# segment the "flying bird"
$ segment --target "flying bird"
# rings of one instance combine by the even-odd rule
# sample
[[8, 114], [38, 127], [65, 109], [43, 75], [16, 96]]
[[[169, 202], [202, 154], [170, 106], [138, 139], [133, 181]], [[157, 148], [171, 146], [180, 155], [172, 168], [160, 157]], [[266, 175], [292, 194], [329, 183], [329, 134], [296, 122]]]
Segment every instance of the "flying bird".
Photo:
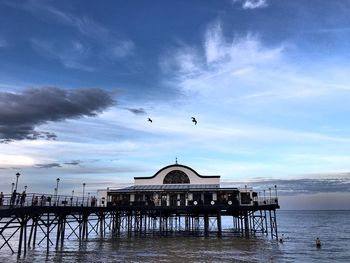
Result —
[[192, 118], [192, 122], [195, 124], [193, 125], [197, 125], [197, 121], [195, 117], [191, 117]]
[[148, 120], [151, 124], [153, 122], [151, 118], [148, 118]]

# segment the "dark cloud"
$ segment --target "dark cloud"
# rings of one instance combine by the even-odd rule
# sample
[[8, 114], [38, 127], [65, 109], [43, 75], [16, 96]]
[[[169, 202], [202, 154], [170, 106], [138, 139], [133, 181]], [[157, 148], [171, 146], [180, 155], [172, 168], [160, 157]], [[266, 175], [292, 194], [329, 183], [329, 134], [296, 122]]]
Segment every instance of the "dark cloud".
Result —
[[74, 160], [72, 161], [63, 163], [66, 165], [71, 165], [75, 166], [80, 164], [80, 161], [78, 160]]
[[350, 178], [333, 178], [331, 179], [308, 179], [286, 180], [281, 180], [271, 181], [270, 183], [277, 186], [278, 191], [282, 193], [288, 194], [299, 193], [309, 193], [332, 192], [350, 192]]
[[[309, 194], [319, 193], [334, 192], [350, 192], [350, 179], [349, 175], [344, 174], [344, 176], [340, 178], [309, 179], [305, 179], [271, 180], [266, 180], [251, 182], [247, 184], [253, 187], [256, 192], [265, 190], [268, 191], [270, 187], [274, 192], [274, 186], [277, 185], [277, 190], [279, 194], [284, 195]], [[245, 184], [240, 183], [226, 182], [225, 185], [236, 185], [236, 187], [244, 187]]]
[[58, 168], [62, 166], [58, 163], [49, 163], [47, 164], [36, 164], [35, 166], [39, 168], [47, 168], [45, 169], [50, 168]]
[[107, 108], [114, 104], [114, 102], [110, 94], [104, 90], [91, 88], [89, 89], [71, 89], [71, 90], [54, 87], [44, 87], [42, 88], [35, 88], [27, 89], [20, 93], [0, 92], [0, 142], [6, 143], [13, 140], [32, 139], [30, 140], [41, 139], [54, 140], [58, 137], [53, 133], [40, 131], [36, 130], [36, 127], [50, 121], [62, 121], [68, 119], [74, 119], [86, 116], [95, 116]]
[[55, 140], [57, 139], [57, 135], [53, 134], [55, 133], [45, 132], [41, 132], [41, 135], [44, 135], [47, 140]]
[[145, 115], [146, 113], [146, 111], [142, 108], [134, 109], [136, 108], [124, 108], [127, 110], [135, 114], [140, 115]]

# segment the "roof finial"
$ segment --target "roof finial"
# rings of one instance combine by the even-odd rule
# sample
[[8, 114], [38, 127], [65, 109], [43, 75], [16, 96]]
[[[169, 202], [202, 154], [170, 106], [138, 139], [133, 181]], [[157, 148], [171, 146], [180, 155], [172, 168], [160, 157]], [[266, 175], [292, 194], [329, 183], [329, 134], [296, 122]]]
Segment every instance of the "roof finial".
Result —
[[176, 156], [176, 164], [178, 164], [178, 158]]

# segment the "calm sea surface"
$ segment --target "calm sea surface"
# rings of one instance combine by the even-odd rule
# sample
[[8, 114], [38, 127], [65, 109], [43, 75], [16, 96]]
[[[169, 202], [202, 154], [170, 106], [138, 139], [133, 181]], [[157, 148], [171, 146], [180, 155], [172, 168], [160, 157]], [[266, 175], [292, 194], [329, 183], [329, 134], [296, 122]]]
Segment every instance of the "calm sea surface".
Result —
[[[102, 240], [98, 237], [90, 238], [88, 242], [80, 242], [76, 240], [66, 240], [64, 250], [56, 252], [52, 247], [47, 257], [45, 247], [38, 246], [34, 249], [28, 251], [26, 257], [18, 260], [16, 255], [7, 250], [0, 250], [0, 262], [65, 262], [69, 263], [76, 262], [88, 263], [109, 262], [318, 262], [350, 262], [350, 211], [278, 211], [277, 217], [279, 234], [284, 234], [285, 240], [283, 244], [277, 242], [266, 237], [260, 237], [249, 239], [231, 236], [227, 236], [220, 238], [214, 236], [205, 238], [192, 236], [184, 237], [172, 236], [164, 237], [160, 236], [106, 238]], [[316, 249], [314, 241], [317, 236], [322, 240], [322, 249]], [[222, 224], [231, 227], [231, 219], [227, 218]]]

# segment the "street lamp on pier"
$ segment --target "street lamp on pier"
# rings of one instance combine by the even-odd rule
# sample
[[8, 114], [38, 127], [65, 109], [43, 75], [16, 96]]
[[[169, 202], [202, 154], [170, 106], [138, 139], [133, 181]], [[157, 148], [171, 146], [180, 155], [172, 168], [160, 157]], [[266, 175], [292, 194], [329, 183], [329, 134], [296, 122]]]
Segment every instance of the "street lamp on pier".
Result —
[[263, 190], [263, 194], [264, 202], [263, 200], [264, 204], [266, 204], [266, 197], [265, 192], [267, 191]]
[[56, 205], [57, 207], [59, 203], [58, 202], [58, 187], [60, 179], [61, 178], [57, 178], [56, 181], [56, 189], [55, 187], [56, 191]]
[[74, 190], [72, 190], [71, 203], [71, 207], [73, 203]]
[[16, 172], [16, 179], [15, 190], [17, 193], [18, 180], [20, 175], [19, 171], [17, 174]]
[[275, 190], [275, 195], [277, 199], [277, 185], [274, 186]]
[[27, 189], [27, 185], [25, 185], [24, 187], [24, 191], [25, 193]]
[[86, 184], [84, 182], [83, 184], [83, 196], [82, 205], [84, 205], [84, 201], [85, 189]]

